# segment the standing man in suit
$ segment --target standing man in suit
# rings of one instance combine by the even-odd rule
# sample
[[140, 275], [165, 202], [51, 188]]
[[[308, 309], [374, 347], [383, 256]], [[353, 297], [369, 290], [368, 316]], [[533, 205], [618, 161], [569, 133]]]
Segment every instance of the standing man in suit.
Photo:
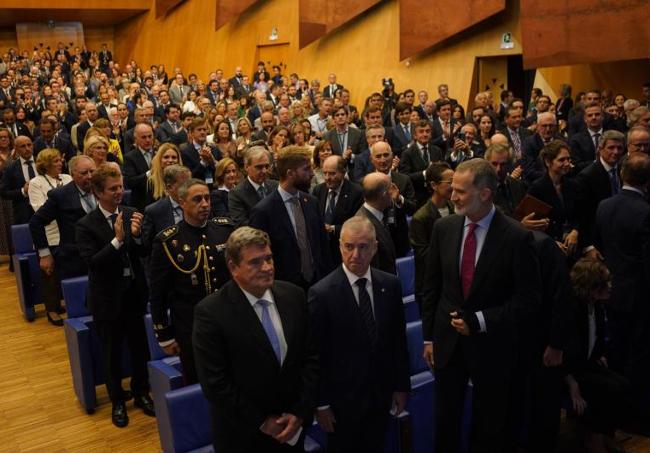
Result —
[[[493, 167], [497, 174], [498, 180], [497, 191], [493, 198], [494, 205], [504, 214], [510, 217], [514, 217], [514, 211], [526, 194], [527, 190], [526, 186], [521, 179], [521, 172], [516, 173], [511, 170], [514, 162], [512, 150], [509, 146], [498, 144], [493, 142], [487, 149], [484, 157]], [[532, 221], [537, 223], [536, 225], [547, 227], [547, 223], [539, 221]]]
[[336, 91], [343, 89], [343, 85], [337, 83], [337, 79], [335, 73], [330, 73], [328, 76], [328, 85], [326, 85], [322, 92], [323, 97], [333, 99], [335, 98]]
[[413, 134], [414, 132], [411, 126], [410, 119], [412, 108], [408, 104], [401, 102], [396, 105], [395, 110], [396, 124], [393, 130], [393, 148], [397, 156], [401, 158], [404, 151], [413, 143], [414, 139]]
[[452, 198], [457, 214], [439, 220], [434, 225], [426, 270], [422, 310], [425, 361], [435, 368], [437, 392], [436, 411], [436, 451], [455, 452], [459, 450], [460, 432], [465, 396], [469, 379], [473, 381], [473, 437], [470, 442], [470, 450], [480, 452], [506, 451], [515, 440], [510, 438], [507, 423], [512, 370], [517, 358], [516, 333], [538, 311], [540, 304], [540, 288], [538, 264], [533, 250], [531, 233], [496, 210], [493, 201], [497, 186], [497, 175], [490, 163], [482, 159], [473, 159], [459, 164], [454, 176]]
[[0, 194], [4, 200], [12, 200], [13, 224], [25, 224], [29, 222], [34, 212], [29, 201], [28, 189], [30, 180], [36, 177], [36, 168], [33, 157], [33, 145], [31, 139], [26, 136], [18, 136], [14, 141], [14, 149], [18, 158], [4, 169], [2, 176], [2, 184], [0, 188]]
[[[380, 141], [384, 141], [384, 137], [385, 131], [384, 127], [380, 125], [370, 126], [365, 129], [365, 137], [368, 148], [364, 149], [357, 157], [356, 155], [353, 163], [352, 180], [360, 184], [365, 175], [375, 171], [375, 168], [371, 161], [370, 154], [370, 148], [376, 143]], [[350, 177], [350, 173], [348, 171], [348, 177]]]
[[313, 174], [310, 150], [300, 147], [289, 146], [282, 149], [276, 162], [276, 166], [280, 179], [278, 188], [252, 208], [250, 216], [250, 226], [263, 230], [268, 233], [271, 241], [274, 258], [277, 264], [276, 278], [288, 281], [306, 289], [326, 275], [332, 269], [325, 225], [318, 209], [318, 201], [308, 193]]
[[508, 139], [508, 141], [514, 153], [514, 160], [518, 162], [523, 158], [523, 146], [524, 142], [530, 133], [527, 129], [521, 126], [523, 115], [519, 108], [509, 105], [505, 111], [504, 122], [504, 127], [500, 130]]
[[[56, 265], [57, 274], [61, 280], [87, 274], [87, 267], [80, 256], [75, 237], [75, 230], [77, 221], [96, 208], [96, 201], [91, 189], [91, 177], [96, 167], [95, 163], [90, 156], [79, 155], [70, 159], [69, 166], [72, 182], [52, 190], [48, 194], [48, 199], [36, 212], [29, 223], [34, 244], [39, 254], [39, 266], [48, 275], [52, 273]], [[60, 240], [58, 247], [49, 249], [46, 235], [45, 227], [55, 220], [59, 230]]]
[[196, 306], [194, 313], [193, 343], [198, 375], [203, 390], [212, 407], [213, 441], [215, 451], [250, 453], [303, 452], [303, 427], [308, 427], [313, 413], [318, 374], [318, 353], [313, 343], [305, 294], [301, 289], [287, 282], [274, 281], [274, 261], [269, 236], [261, 231], [246, 226], [234, 231], [226, 245], [226, 259], [232, 278], [220, 291], [207, 297]]
[[595, 161], [601, 138], [603, 135], [603, 107], [598, 103], [593, 103], [585, 106], [583, 116], [586, 128], [576, 133], [571, 137], [569, 142], [571, 149], [571, 157], [577, 173]]
[[86, 120], [77, 127], [77, 143], [79, 152], [83, 152], [84, 140], [87, 132], [93, 124], [98, 118], [98, 111], [95, 102], [87, 102], [84, 108]]
[[339, 239], [341, 232], [341, 228], [344, 222], [355, 215], [363, 203], [363, 191], [359, 186], [345, 178], [346, 172], [346, 163], [342, 156], [329, 156], [323, 163], [322, 168], [325, 182], [318, 185], [313, 189], [312, 194], [318, 199], [319, 211], [325, 222], [325, 228], [328, 234], [330, 250], [333, 264], [338, 265], [341, 261], [339, 245]]
[[169, 104], [164, 107], [164, 112], [166, 119], [156, 130], [158, 141], [161, 143], [171, 142], [179, 146], [187, 140], [187, 136], [180, 121], [180, 117], [181, 111], [179, 106], [175, 104]]
[[[347, 220], [341, 229], [340, 248], [343, 264], [311, 288], [308, 299], [314, 328], [314, 337], [318, 339], [320, 355], [321, 375], [317, 401], [316, 417], [322, 429], [328, 433], [328, 451], [333, 453], [342, 452], [383, 452], [389, 413], [393, 406], [395, 415], [399, 415], [405, 408], [410, 387], [408, 351], [406, 344], [405, 323], [400, 281], [396, 276], [371, 268], [370, 264], [378, 248], [373, 224], [365, 217], [357, 216]], [[341, 367], [339, 363], [346, 363], [351, 366]]]
[[268, 150], [261, 146], [254, 146], [245, 151], [244, 158], [244, 165], [246, 177], [241, 180], [234, 189], [230, 190], [228, 194], [228, 206], [230, 215], [236, 228], [244, 225], [248, 225], [252, 208], [260, 201], [268, 195], [276, 190], [278, 185], [277, 181], [269, 179], [270, 171], [270, 158]]
[[77, 153], [77, 151], [69, 140], [69, 136], [57, 133], [57, 121], [51, 117], [41, 119], [39, 124], [40, 136], [34, 141], [33, 152], [35, 158], [40, 151], [46, 148], [58, 149], [66, 163]]
[[523, 147], [523, 155], [522, 160], [523, 176], [526, 182], [530, 184], [544, 175], [545, 171], [539, 157], [541, 150], [548, 144], [555, 139], [564, 140], [564, 138], [557, 135], [557, 129], [558, 127], [557, 120], [554, 114], [550, 112], [542, 112], [537, 117], [537, 132], [524, 140]]
[[177, 189], [183, 218], [179, 223], [170, 226], [157, 235], [151, 255], [150, 266], [150, 302], [155, 334], [160, 345], [168, 355], [180, 354], [182, 364], [184, 381], [186, 385], [198, 382], [191, 340], [194, 308], [198, 302], [220, 288], [229, 278], [223, 252], [227, 240], [233, 229], [231, 219], [223, 217], [216, 217], [209, 220], [211, 211], [209, 189], [203, 181], [196, 179], [188, 179]]
[[349, 111], [347, 107], [340, 106], [333, 111], [333, 118], [336, 127], [324, 133], [323, 138], [331, 143], [332, 153], [343, 156], [346, 160], [350, 160], [354, 156], [358, 155], [362, 150], [363, 142], [363, 134], [356, 128], [348, 126]]
[[119, 206], [123, 193], [122, 175], [114, 164], [101, 164], [93, 174], [91, 180], [93, 191], [98, 203], [97, 208], [78, 221], [76, 229], [76, 239], [81, 257], [88, 266], [89, 285], [87, 302], [95, 323], [102, 348], [102, 359], [106, 385], [112, 404], [112, 423], [118, 427], [126, 427], [129, 421], [125, 404], [125, 396], [121, 385], [123, 344], [126, 339], [131, 358], [131, 390], [135, 406], [141, 408], [146, 415], [155, 416], [154, 406], [149, 394], [149, 382], [147, 368], [149, 357], [144, 321], [144, 316], [148, 297], [145, 277], [139, 259], [143, 251], [141, 240], [141, 224], [143, 216], [132, 208]]
[[178, 73], [175, 77], [174, 80], [169, 89], [169, 94], [171, 102], [180, 106], [184, 103], [191, 88], [185, 84], [185, 80], [182, 74]]
[[214, 174], [216, 162], [221, 159], [221, 154], [218, 148], [210, 146], [207, 142], [208, 127], [205, 118], [199, 117], [193, 120], [189, 127], [189, 132], [190, 138], [189, 142], [180, 147], [183, 164], [190, 169], [194, 178], [203, 179], [210, 187], [214, 180]]
[[580, 229], [581, 237], [580, 244], [584, 252], [593, 258], [603, 258], [594, 241], [596, 214], [599, 203], [603, 200], [619, 193], [620, 189], [620, 161], [625, 152], [625, 136], [621, 132], [610, 130], [603, 133], [598, 150], [598, 159], [583, 170], [576, 176], [577, 190], [576, 204], [580, 221]]
[[101, 71], [109, 75], [109, 64], [113, 59], [112, 54], [108, 49], [107, 44], [103, 42], [102, 46], [102, 50], [100, 51], [98, 56], [99, 60], [99, 66]]
[[136, 125], [134, 133], [135, 144], [135, 148], [124, 156], [124, 176], [126, 185], [131, 191], [130, 205], [134, 207], [141, 213], [145, 210], [147, 194], [147, 183], [151, 170], [151, 165], [155, 152], [153, 148], [154, 132], [150, 124], [146, 123], [140, 123]]
[[415, 191], [416, 203], [418, 207], [423, 205], [426, 201], [429, 195], [425, 174], [429, 164], [435, 162], [443, 160], [444, 156], [442, 151], [438, 146], [431, 144], [431, 127], [428, 121], [424, 120], [420, 120], [415, 127], [415, 142], [404, 151], [400, 159], [399, 171], [410, 178]]
[[602, 254], [612, 277], [612, 289], [610, 302], [607, 307], [607, 314], [612, 351], [609, 357], [609, 367], [629, 378], [635, 393], [647, 407], [650, 384], [650, 311], [648, 304], [648, 296], [650, 289], [650, 206], [647, 202], [647, 191], [650, 181], [650, 157], [642, 153], [632, 153], [623, 164], [621, 175], [623, 182], [622, 190], [615, 195], [601, 202], [596, 213], [595, 244]]
[[432, 144], [440, 147], [445, 153], [453, 143], [453, 138], [458, 130], [460, 129], [461, 125], [457, 120], [452, 117], [452, 103], [447, 100], [438, 101], [436, 101], [436, 109], [438, 113], [438, 118], [432, 122]]

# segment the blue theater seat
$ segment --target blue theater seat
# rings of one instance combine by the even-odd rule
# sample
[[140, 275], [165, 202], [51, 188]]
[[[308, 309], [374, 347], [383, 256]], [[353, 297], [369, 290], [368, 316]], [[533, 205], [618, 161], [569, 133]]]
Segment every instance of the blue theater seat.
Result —
[[42, 297], [41, 274], [39, 263], [38, 255], [34, 248], [32, 239], [28, 224], [21, 224], [11, 226], [12, 241], [14, 252], [11, 258], [13, 263], [20, 309], [25, 319], [30, 322], [35, 319], [35, 305], [42, 303]]
[[397, 275], [400, 281], [402, 288], [402, 296], [405, 297], [413, 295], [415, 291], [414, 284], [415, 273], [414, 262], [414, 256], [407, 256], [402, 258], [398, 258], [396, 261], [396, 265]]
[[76, 278], [65, 279], [61, 281], [61, 288], [66, 307], [67, 315], [68, 318], [78, 318], [88, 316], [91, 314], [87, 311], [86, 303], [88, 280], [87, 276], [74, 277]]
[[404, 300], [405, 319], [406, 323], [408, 323], [420, 320], [420, 311], [418, 305], [414, 299], [408, 300]]

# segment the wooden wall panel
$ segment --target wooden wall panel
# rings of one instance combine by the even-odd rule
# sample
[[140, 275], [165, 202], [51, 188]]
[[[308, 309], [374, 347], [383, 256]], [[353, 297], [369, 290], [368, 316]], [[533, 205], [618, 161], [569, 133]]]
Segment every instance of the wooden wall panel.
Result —
[[28, 22], [16, 24], [16, 33], [19, 50], [30, 50], [41, 45], [44, 47], [50, 47], [53, 52], [60, 41], [72, 48], [83, 45], [84, 41], [84, 31], [81, 22], [58, 22], [55, 27], [51, 28], [45, 23]]
[[322, 37], [361, 14], [380, 2], [382, 0], [331, 0], [327, 1], [317, 0], [299, 0], [299, 48], [303, 48]]
[[179, 4], [185, 0], [155, 0], [155, 9], [156, 19], [164, 16]]
[[650, 28], [646, 26], [650, 21], [650, 2], [646, 0], [600, 0], [596, 2], [592, 0], [550, 1], [546, 0], [521, 0], [521, 23], [523, 32], [522, 39], [524, 46], [524, 67], [529, 68], [645, 58], [650, 57]]
[[12, 27], [4, 27], [0, 28], [0, 53], [5, 53], [11, 48], [18, 48], [15, 25]]
[[236, 19], [238, 17], [250, 7], [260, 0], [217, 0], [215, 30], [219, 29], [232, 20]]
[[114, 26], [104, 27], [88, 26], [84, 23], [84, 38], [87, 48], [90, 49], [100, 51], [102, 43], [106, 43], [111, 51], [114, 47]]
[[400, 0], [400, 60], [413, 56], [462, 32], [472, 26], [505, 9], [507, 0], [482, 0], [478, 2], [474, 0], [438, 0], [426, 2], [426, 6], [421, 0]]

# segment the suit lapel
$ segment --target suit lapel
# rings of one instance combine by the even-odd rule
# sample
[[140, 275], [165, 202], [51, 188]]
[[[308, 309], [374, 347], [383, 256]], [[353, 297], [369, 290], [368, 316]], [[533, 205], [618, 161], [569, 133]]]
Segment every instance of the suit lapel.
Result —
[[[283, 363], [287, 363], [287, 359], [293, 352], [293, 348], [295, 332], [295, 322], [294, 315], [290, 308], [290, 303], [278, 292], [276, 287], [274, 286], [271, 290], [273, 294], [276, 306], [281, 322], [284, 336], [287, 347]], [[274, 353], [270, 344], [267, 336], [267, 341], [272, 353]], [[266, 338], [266, 333], [262, 330]]]
[[175, 223], [175, 219], [173, 213], [173, 207], [171, 202], [171, 198], [167, 197], [165, 199], [166, 207], [165, 211], [167, 215], [168, 225], [174, 225]]
[[346, 180], [344, 180], [341, 186], [341, 188], [335, 208], [335, 218], [338, 219], [342, 218], [343, 214], [344, 214], [348, 206], [350, 187], [348, 186], [352, 183]]
[[[279, 192], [276, 189], [272, 194], [273, 199], [275, 206], [273, 212], [277, 212], [281, 220], [284, 227], [291, 236], [295, 242], [296, 240], [296, 235], [287, 210], [286, 204], [283, 200]], [[302, 205], [302, 196], [300, 205]]]
[[385, 331], [384, 326], [391, 322], [386, 317], [390, 314], [385, 312], [386, 305], [385, 300], [387, 293], [387, 289], [382, 280], [374, 269], [371, 269], [371, 273], [373, 293], [374, 316], [378, 334], [380, 335]]
[[500, 213], [496, 211], [488, 229], [482, 249], [476, 267], [470, 291], [470, 295], [481, 285], [482, 281], [489, 272], [487, 271], [491, 268], [494, 261], [498, 256], [506, 236], [503, 232], [505, 222]]

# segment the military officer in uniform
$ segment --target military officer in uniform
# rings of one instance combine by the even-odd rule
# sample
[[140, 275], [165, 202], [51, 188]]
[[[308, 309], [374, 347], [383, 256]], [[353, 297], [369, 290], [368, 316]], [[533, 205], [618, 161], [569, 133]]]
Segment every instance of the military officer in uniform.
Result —
[[168, 355], [180, 355], [185, 383], [189, 385], [198, 381], [194, 364], [193, 350], [191, 342], [194, 306], [201, 300], [218, 289], [230, 278], [224, 257], [225, 244], [233, 229], [233, 225], [230, 219], [226, 217], [209, 218], [211, 210], [209, 188], [203, 180], [189, 179], [179, 187], [178, 193], [183, 215], [182, 221], [161, 231], [155, 239], [150, 262], [151, 276], [150, 303], [155, 332], [158, 342]]

